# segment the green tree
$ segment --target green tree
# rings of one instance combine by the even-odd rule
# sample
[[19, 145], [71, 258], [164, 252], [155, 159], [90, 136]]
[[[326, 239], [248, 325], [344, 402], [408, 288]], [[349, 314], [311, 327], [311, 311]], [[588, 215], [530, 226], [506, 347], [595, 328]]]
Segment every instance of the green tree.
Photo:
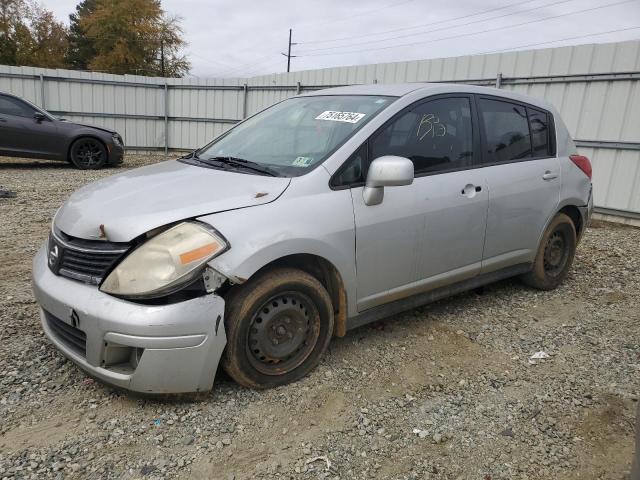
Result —
[[66, 61], [71, 68], [82, 70], [88, 69], [90, 62], [96, 54], [93, 40], [88, 37], [81, 24], [82, 19], [87, 18], [96, 11], [96, 0], [82, 0], [76, 7], [75, 12], [69, 15], [70, 24], [69, 25], [69, 45], [66, 57]]
[[18, 47], [18, 38], [21, 34], [21, 30], [26, 27], [23, 22], [21, 12], [27, 11], [27, 3], [23, 0], [0, 0], [0, 64], [16, 65], [16, 58]]
[[80, 26], [92, 42], [96, 53], [89, 63], [89, 68], [117, 74], [137, 74], [155, 76], [164, 75], [169, 76], [181, 76], [189, 72], [190, 64], [180, 52], [185, 44], [179, 24], [179, 17], [170, 17], [163, 11], [159, 0], [96, 0], [95, 10], [87, 16], [80, 19]]
[[32, 1], [24, 0], [0, 0], [0, 64], [21, 65], [51, 68], [57, 68], [66, 66], [65, 55], [67, 48], [67, 30], [63, 24], [55, 20], [54, 15]]

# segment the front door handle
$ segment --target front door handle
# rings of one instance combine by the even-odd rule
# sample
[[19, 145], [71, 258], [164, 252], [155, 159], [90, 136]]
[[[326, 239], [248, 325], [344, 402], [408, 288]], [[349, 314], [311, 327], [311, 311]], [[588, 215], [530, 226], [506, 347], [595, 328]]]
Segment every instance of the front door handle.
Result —
[[548, 170], [542, 175], [543, 180], [552, 180], [557, 178], [558, 176], [558, 174], [554, 172]]
[[474, 197], [476, 193], [478, 193], [482, 191], [482, 187], [480, 186], [475, 185], [471, 184], [468, 184], [462, 189], [461, 194], [468, 197], [468, 198], [472, 198]]
[[0, 117], [0, 122], [7, 122], [7, 119], [5, 118]]

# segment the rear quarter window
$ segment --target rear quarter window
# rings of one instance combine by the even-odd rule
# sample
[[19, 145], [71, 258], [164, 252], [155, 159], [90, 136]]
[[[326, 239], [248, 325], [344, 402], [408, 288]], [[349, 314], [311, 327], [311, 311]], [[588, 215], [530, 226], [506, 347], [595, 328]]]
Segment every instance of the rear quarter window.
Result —
[[553, 153], [553, 141], [552, 137], [550, 116], [547, 112], [529, 107], [527, 107], [528, 116], [531, 135], [532, 151], [533, 157], [540, 157], [551, 156]]
[[505, 101], [481, 98], [479, 104], [486, 142], [485, 163], [498, 163], [532, 158], [532, 146], [526, 107]]

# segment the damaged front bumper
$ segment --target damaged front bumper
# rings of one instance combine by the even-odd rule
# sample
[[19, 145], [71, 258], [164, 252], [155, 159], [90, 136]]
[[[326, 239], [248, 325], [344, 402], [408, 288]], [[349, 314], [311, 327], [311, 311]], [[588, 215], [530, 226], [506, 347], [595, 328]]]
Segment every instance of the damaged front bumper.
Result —
[[217, 367], [226, 343], [224, 324], [224, 299], [212, 294], [177, 303], [157, 306], [139, 304], [120, 299], [99, 291], [96, 287], [55, 275], [48, 269], [46, 251], [43, 245], [33, 261], [33, 291], [40, 306], [43, 329], [50, 341], [67, 357], [91, 375], [106, 383], [133, 391], [148, 393], [174, 393], [207, 391], [212, 388]]

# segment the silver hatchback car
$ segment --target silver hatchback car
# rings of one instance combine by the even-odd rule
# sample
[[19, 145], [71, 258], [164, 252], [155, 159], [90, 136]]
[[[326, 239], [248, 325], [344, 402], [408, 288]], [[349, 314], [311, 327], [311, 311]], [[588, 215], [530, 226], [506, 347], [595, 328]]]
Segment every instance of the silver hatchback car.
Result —
[[116, 386], [140, 392], [169, 393], [211, 390], [219, 363], [239, 384], [260, 389], [296, 381], [316, 367], [332, 336], [344, 336], [347, 330], [453, 294], [516, 275], [537, 289], [553, 289], [562, 282], [571, 266], [577, 244], [590, 219], [592, 208], [591, 164], [579, 154], [556, 110], [544, 101], [505, 91], [473, 86], [415, 83], [398, 85], [363, 85], [319, 91], [285, 100], [245, 120], [204, 147], [180, 159], [128, 171], [83, 187], [72, 195], [55, 216], [50, 236], [33, 261], [34, 290], [46, 335], [61, 352], [93, 376]]

